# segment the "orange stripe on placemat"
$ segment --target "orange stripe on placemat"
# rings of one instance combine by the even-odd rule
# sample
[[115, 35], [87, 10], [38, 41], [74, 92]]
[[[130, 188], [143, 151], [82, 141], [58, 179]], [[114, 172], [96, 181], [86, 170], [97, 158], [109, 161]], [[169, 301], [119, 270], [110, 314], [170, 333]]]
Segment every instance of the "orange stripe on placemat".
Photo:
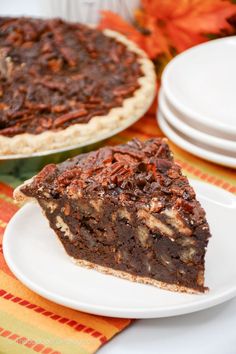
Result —
[[27, 308], [28, 309], [38, 313], [62, 324], [65, 324], [69, 326], [74, 328], [76, 331], [80, 332], [84, 332], [91, 335], [91, 336], [97, 338], [103, 345], [107, 340], [107, 338], [101, 333], [93, 328], [84, 325], [75, 320], [72, 320], [68, 318], [58, 315], [39, 306], [12, 294], [8, 292], [3, 289], [0, 289], [0, 295], [3, 299], [11, 301], [18, 304], [19, 305]]
[[[6, 227], [2, 227], [0, 223], [0, 236], [4, 234], [5, 228]], [[1, 240], [1, 236], [0, 238]]]
[[[3, 248], [2, 243], [3, 235], [5, 230], [6, 229], [0, 226], [0, 269], [7, 274], [15, 278], [15, 277], [8, 267], [5, 261], [5, 259], [3, 255]], [[1, 219], [0, 222], [1, 224]]]
[[16, 279], [16, 278], [13, 273], [12, 273], [7, 265], [3, 256], [2, 244], [0, 244], [0, 267], [1, 271], [2, 271], [8, 275]]
[[46, 353], [49, 354], [61, 354], [61, 352], [55, 350], [49, 347], [47, 347], [41, 343], [37, 343], [37, 342], [28, 338], [24, 337], [21, 336], [16, 333], [14, 333], [11, 331], [4, 328], [0, 327], [0, 336], [5, 338], [6, 339], [13, 341], [18, 344], [26, 347], [31, 349], [36, 352], [44, 354]]
[[4, 194], [9, 197], [12, 197], [13, 192], [13, 188], [1, 182], [0, 183], [0, 193]]
[[5, 229], [7, 225], [8, 224], [0, 219], [0, 232], [1, 234], [1, 229], [4, 230], [5, 230]]
[[[18, 209], [18, 207], [9, 201], [9, 198], [12, 198], [12, 195], [13, 189], [9, 186], [1, 182], [0, 183], [0, 193], [3, 197], [0, 197], [0, 269], [6, 273], [14, 278], [16, 278], [15, 277], [10, 270], [7, 265], [3, 256], [2, 242], [2, 238], [7, 224]], [[4, 197], [5, 194], [6, 198], [5, 200]]]
[[0, 217], [2, 222], [8, 222], [18, 209], [18, 207], [17, 206], [6, 201], [7, 200], [0, 199]]
[[[118, 330], [122, 330], [124, 327], [124, 319], [122, 318], [112, 318], [112, 325], [115, 326]], [[111, 319], [107, 317], [99, 316], [105, 321], [109, 324], [111, 323]], [[132, 319], [131, 319], [129, 323], [131, 324], [132, 322], [137, 321]]]
[[184, 161], [178, 159], [178, 160], [175, 161], [178, 162], [185, 170], [204, 181], [211, 183], [217, 186], [227, 190], [233, 193], [236, 193], [236, 186], [235, 186], [224, 180], [214, 176], [207, 174], [209, 173], [203, 172], [199, 169], [191, 165]]
[[138, 133], [141, 137], [144, 137], [146, 139], [154, 137], [155, 137], [156, 139], [157, 135], [156, 133], [153, 133], [142, 131], [135, 126], [132, 126], [129, 131], [130, 132], [135, 133], [135, 137]]

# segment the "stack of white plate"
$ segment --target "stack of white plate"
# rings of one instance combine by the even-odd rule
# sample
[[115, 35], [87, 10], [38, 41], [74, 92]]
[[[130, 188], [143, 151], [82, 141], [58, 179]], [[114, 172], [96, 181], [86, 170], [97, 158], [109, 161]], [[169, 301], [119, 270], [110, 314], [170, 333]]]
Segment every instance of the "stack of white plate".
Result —
[[159, 105], [158, 118], [159, 124], [165, 135], [177, 145], [191, 153], [206, 160], [230, 167], [236, 168], [236, 36], [215, 40], [192, 48], [175, 57], [166, 67], [163, 73], [161, 89], [159, 93]]

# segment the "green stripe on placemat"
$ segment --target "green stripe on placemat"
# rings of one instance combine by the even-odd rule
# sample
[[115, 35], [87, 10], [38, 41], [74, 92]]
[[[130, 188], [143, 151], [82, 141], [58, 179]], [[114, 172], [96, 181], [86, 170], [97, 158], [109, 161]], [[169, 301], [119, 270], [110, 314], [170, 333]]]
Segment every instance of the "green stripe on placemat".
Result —
[[[21, 179], [10, 175], [0, 174], [0, 181], [4, 183], [9, 185], [14, 188], [21, 184], [25, 179]], [[32, 177], [33, 176], [32, 172], [28, 178]]]

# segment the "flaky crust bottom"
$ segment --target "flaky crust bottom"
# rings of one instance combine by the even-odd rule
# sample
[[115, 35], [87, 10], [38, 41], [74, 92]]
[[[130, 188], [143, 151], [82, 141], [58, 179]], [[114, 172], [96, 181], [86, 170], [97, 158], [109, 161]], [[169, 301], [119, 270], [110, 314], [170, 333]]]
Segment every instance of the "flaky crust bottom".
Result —
[[111, 109], [107, 115], [93, 117], [87, 124], [76, 124], [72, 125], [67, 128], [57, 132], [53, 131], [48, 131], [35, 135], [27, 133], [20, 134], [13, 137], [0, 136], [0, 155], [23, 154], [30, 154], [38, 152], [54, 150], [66, 147], [79, 145], [92, 139], [96, 136], [97, 141], [103, 139], [108, 133], [121, 127], [125, 128], [143, 115], [149, 108], [155, 96], [156, 88], [156, 78], [154, 66], [145, 53], [132, 42], [122, 35], [117, 32], [109, 30], [103, 30], [105, 35], [113, 38], [122, 43], [131, 51], [135, 52], [138, 56], [138, 62], [140, 63], [143, 74], [138, 80], [140, 88], [134, 92], [133, 96], [124, 100], [122, 106]]
[[25, 181], [20, 185], [14, 189], [13, 193], [13, 197], [15, 201], [16, 202], [20, 205], [22, 205], [26, 203], [31, 202], [39, 204], [36, 198], [26, 196], [21, 190], [21, 188], [27, 185], [30, 185], [33, 181], [34, 177], [31, 178]]
[[169, 291], [186, 293], [193, 294], [200, 294], [202, 293], [194, 289], [188, 288], [187, 287], [175, 284], [171, 284], [153, 279], [152, 278], [137, 276], [139, 275], [134, 275], [123, 271], [112, 269], [111, 268], [102, 266], [85, 260], [77, 259], [70, 257], [72, 260], [76, 265], [90, 269], [93, 269], [102, 273], [115, 276], [124, 279], [134, 282], [137, 282], [145, 284], [152, 285], [164, 290], [169, 290]]

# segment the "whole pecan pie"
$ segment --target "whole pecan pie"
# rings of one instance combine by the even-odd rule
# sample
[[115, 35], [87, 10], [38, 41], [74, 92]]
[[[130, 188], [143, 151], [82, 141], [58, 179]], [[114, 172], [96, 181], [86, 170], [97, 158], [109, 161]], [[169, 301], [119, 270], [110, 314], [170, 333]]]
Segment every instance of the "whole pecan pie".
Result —
[[145, 53], [134, 44], [118, 33], [108, 30], [102, 31], [79, 24], [65, 22], [59, 19], [44, 20], [21, 17], [17, 18], [1, 17], [0, 22], [0, 154], [28, 153], [59, 148], [81, 143], [95, 137], [101, 136], [112, 130], [117, 128], [126, 121], [141, 116], [151, 104], [155, 93], [155, 74], [152, 62], [146, 57]]

